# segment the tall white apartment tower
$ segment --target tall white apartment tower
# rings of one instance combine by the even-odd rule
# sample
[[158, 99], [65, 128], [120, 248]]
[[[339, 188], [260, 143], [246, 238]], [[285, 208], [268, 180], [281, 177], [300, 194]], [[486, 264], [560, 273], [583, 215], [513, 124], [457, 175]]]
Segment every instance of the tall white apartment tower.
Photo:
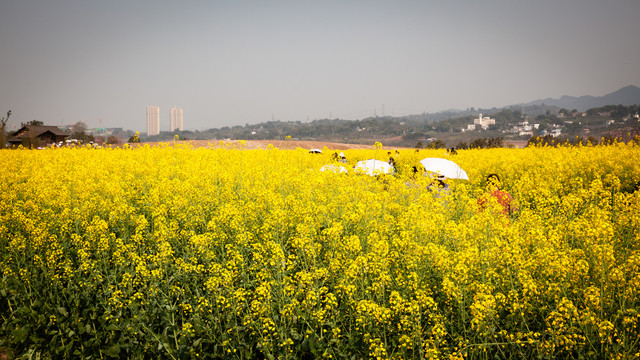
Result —
[[183, 108], [173, 107], [170, 110], [170, 131], [179, 130], [179, 131], [183, 131], [184, 130], [183, 125]]
[[160, 119], [160, 112], [158, 106], [147, 106], [146, 112], [147, 120], [147, 136], [159, 135]]

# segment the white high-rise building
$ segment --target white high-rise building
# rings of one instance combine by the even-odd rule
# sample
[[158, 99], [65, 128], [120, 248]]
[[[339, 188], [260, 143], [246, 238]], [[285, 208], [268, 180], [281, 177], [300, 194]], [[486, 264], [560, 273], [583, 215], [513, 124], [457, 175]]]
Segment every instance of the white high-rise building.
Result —
[[170, 131], [179, 130], [179, 131], [183, 131], [184, 130], [183, 125], [183, 108], [173, 107], [170, 110]]
[[147, 135], [150, 136], [158, 135], [160, 131], [159, 132], [160, 122], [160, 111], [158, 106], [147, 106], [146, 114], [147, 116]]

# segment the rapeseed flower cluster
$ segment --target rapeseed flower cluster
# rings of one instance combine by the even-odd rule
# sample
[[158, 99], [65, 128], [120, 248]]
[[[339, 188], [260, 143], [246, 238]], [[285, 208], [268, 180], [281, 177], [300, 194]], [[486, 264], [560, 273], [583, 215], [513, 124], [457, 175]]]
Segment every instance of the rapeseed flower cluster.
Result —
[[[299, 358], [450, 359], [475, 358], [632, 358], [640, 355], [640, 194], [632, 190], [640, 178], [640, 148], [632, 143], [600, 147], [584, 147], [466, 150], [449, 157], [467, 171], [470, 181], [450, 180], [447, 195], [428, 189], [431, 178], [413, 170], [424, 157], [447, 157], [442, 150], [383, 150], [379, 142], [369, 150], [345, 150], [349, 168], [364, 159], [395, 160], [395, 174], [374, 176], [319, 171], [333, 161], [329, 151], [310, 155], [307, 150], [246, 150], [243, 143], [221, 143], [203, 149], [183, 145], [113, 149], [64, 149], [0, 151], [0, 302], [2, 346], [16, 356], [36, 353], [53, 358]], [[479, 206], [478, 199], [486, 195], [485, 178], [490, 173], [500, 174], [502, 190], [511, 194], [518, 210], [506, 214], [495, 200]]]

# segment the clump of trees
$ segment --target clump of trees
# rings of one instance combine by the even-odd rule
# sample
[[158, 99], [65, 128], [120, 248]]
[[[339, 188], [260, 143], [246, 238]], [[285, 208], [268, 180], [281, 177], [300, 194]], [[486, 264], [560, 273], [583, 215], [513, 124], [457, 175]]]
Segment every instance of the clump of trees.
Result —
[[479, 149], [494, 148], [498, 148], [505, 147], [504, 139], [501, 137], [497, 137], [493, 138], [477, 138], [472, 141], [468, 145], [466, 142], [462, 141], [457, 144], [454, 149], [460, 150], [471, 149]]
[[[494, 148], [498, 148], [505, 147], [505, 143], [502, 137], [489, 137], [485, 138], [476, 138], [469, 144], [463, 141], [459, 142], [456, 146], [451, 148], [450, 150], [480, 149]], [[424, 148], [429, 149], [438, 149], [447, 148], [445, 142], [439, 138], [428, 143]], [[415, 147], [418, 148], [423, 148], [423, 144], [419, 140]]]
[[444, 141], [440, 139], [436, 139], [436, 140], [429, 142], [426, 147], [428, 149], [439, 149], [446, 148], [446, 145]]
[[43, 126], [44, 124], [42, 121], [36, 120], [35, 119], [30, 121], [25, 123], [26, 122], [21, 122], [21, 127], [28, 126]]
[[576, 137], [569, 141], [569, 139], [563, 138], [557, 138], [551, 135], [541, 136], [534, 136], [529, 139], [526, 146], [528, 147], [545, 146], [553, 147], [573, 145], [574, 144], [582, 144], [582, 137]]

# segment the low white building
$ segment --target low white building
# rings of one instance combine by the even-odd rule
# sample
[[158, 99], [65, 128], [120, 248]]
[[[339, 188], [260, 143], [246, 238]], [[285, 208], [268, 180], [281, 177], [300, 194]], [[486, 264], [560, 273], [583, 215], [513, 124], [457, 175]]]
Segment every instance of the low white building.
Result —
[[491, 125], [495, 125], [495, 119], [493, 118], [487, 117], [483, 117], [480, 113], [478, 118], [474, 119], [474, 123], [475, 125], [479, 125], [485, 130]]

